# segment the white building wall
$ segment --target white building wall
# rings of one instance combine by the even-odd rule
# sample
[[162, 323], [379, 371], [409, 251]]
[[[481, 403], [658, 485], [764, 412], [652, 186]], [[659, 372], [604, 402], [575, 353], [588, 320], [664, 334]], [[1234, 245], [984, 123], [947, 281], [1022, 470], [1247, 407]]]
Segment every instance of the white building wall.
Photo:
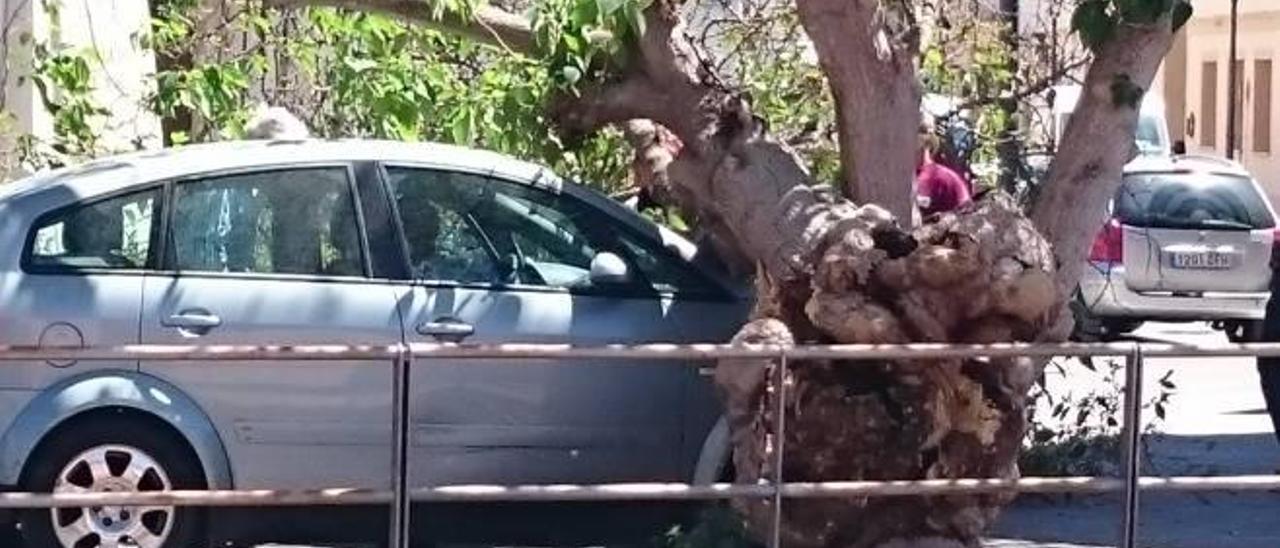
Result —
[[40, 0], [0, 0], [0, 22], [7, 28], [0, 51], [4, 56], [0, 76], [3, 81], [3, 110], [13, 124], [6, 138], [11, 140], [14, 134], [31, 134], [42, 139], [53, 138], [52, 118], [43, 106], [37, 90], [31, 82], [33, 46], [34, 42], [57, 43], [84, 51], [96, 51], [97, 55], [90, 58], [96, 102], [111, 113], [101, 124], [102, 147], [108, 152], [132, 150], [138, 147], [160, 147], [162, 142], [159, 118], [146, 111], [143, 103], [149, 93], [155, 66], [154, 55], [136, 45], [136, 39], [149, 29], [150, 14], [147, 0], [60, 0], [59, 29], [55, 37], [53, 23]]
[[[1280, 81], [1280, 3], [1262, 5], [1256, 2], [1242, 2], [1237, 44], [1237, 59], [1243, 63], [1242, 99], [1237, 106], [1241, 111], [1242, 123], [1236, 130], [1240, 135], [1240, 145], [1236, 157], [1267, 189], [1273, 204], [1280, 204]], [[1184, 75], [1186, 98], [1181, 115], [1184, 121], [1195, 118], [1195, 134], [1186, 137], [1189, 152], [1224, 157], [1228, 148], [1227, 131], [1229, 91], [1228, 66], [1230, 39], [1227, 1], [1212, 1], [1196, 2], [1197, 14], [1187, 27]], [[1257, 151], [1255, 108], [1259, 100], [1256, 94], [1256, 63], [1259, 59], [1272, 61], [1270, 129], [1270, 151]], [[1217, 62], [1216, 94], [1217, 98], [1216, 123], [1213, 128], [1206, 127], [1202, 103], [1203, 65], [1207, 62]], [[1215, 131], [1215, 145], [1201, 146], [1203, 131]]]

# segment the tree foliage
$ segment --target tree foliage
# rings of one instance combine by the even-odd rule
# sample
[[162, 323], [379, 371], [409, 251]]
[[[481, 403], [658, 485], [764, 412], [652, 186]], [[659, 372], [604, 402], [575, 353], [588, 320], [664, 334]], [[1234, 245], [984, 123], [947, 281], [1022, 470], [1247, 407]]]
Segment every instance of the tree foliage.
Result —
[[[539, 8], [558, 15], [542, 18], [543, 39], [556, 41], [557, 60], [534, 59], [478, 44], [470, 40], [403, 23], [388, 16], [324, 8], [272, 10], [255, 1], [226, 3], [191, 0], [160, 1], [148, 31], [134, 36], [138, 47], [153, 50], [157, 55], [187, 62], [156, 72], [146, 108], [169, 120], [188, 112], [190, 123], [164, 136], [169, 143], [180, 144], [241, 137], [254, 107], [260, 103], [278, 104], [300, 114], [318, 136], [424, 140], [488, 148], [545, 164], [609, 192], [625, 188], [629, 155], [618, 131], [605, 131], [566, 146], [545, 116], [545, 100], [555, 90], [569, 88], [570, 67], [593, 76], [605, 59], [595, 50], [579, 46], [588, 35], [605, 37], [617, 53], [622, 50], [610, 36], [626, 36], [642, 30], [632, 3], [551, 2]], [[93, 51], [75, 50], [55, 43], [37, 45], [31, 74], [55, 120], [53, 140], [46, 144], [28, 136], [23, 158], [32, 170], [116, 151], [103, 150], [98, 140], [106, 110], [94, 102]], [[458, 2], [439, 9], [467, 10], [466, 2]], [[571, 24], [560, 24], [562, 10]], [[218, 12], [210, 16], [210, 4], [217, 4]]]
[[1179, 30], [1192, 16], [1191, 0], [1080, 0], [1072, 18], [1072, 29], [1079, 34], [1083, 42], [1095, 52], [1112, 39], [1121, 25], [1150, 25], [1166, 18], [1174, 31]]

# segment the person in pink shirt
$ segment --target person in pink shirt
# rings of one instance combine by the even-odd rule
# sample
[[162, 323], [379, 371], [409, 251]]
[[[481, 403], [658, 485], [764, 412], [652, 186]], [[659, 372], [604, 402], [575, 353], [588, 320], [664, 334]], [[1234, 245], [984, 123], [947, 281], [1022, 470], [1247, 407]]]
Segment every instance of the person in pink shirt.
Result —
[[957, 209], [972, 200], [969, 184], [954, 170], [936, 161], [934, 157], [939, 145], [938, 139], [927, 125], [922, 125], [920, 133], [921, 141], [920, 160], [916, 170], [916, 184], [917, 204], [924, 217]]

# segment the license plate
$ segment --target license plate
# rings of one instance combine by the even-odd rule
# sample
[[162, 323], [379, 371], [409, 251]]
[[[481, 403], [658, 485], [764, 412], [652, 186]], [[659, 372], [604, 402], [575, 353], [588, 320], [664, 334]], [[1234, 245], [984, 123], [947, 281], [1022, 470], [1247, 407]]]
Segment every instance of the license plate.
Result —
[[1204, 252], [1177, 252], [1171, 253], [1171, 263], [1174, 268], [1183, 269], [1222, 270], [1232, 268], [1233, 264], [1232, 254], [1206, 251]]

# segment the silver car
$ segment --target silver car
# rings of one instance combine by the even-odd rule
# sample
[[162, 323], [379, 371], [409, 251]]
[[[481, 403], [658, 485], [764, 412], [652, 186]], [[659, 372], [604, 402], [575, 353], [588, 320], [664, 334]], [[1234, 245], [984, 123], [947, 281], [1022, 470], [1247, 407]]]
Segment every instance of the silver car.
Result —
[[[726, 341], [747, 315], [748, 297], [689, 242], [594, 192], [562, 180], [545, 169], [492, 153], [452, 147], [368, 141], [228, 142], [109, 158], [0, 186], [0, 345], [89, 346], [132, 344], [395, 344], [403, 341], [532, 342], [577, 344]], [[33, 361], [0, 365], [0, 486], [44, 492], [211, 489], [389, 488], [392, 370], [385, 362]], [[729, 445], [706, 369], [653, 363], [422, 361], [413, 371], [411, 484], [713, 481], [724, 463]], [[317, 520], [330, 525], [322, 535], [386, 531], [379, 518], [361, 522], [346, 508], [323, 520], [267, 519], [271, 513], [96, 507], [32, 511], [17, 516], [25, 540], [32, 547], [121, 546], [187, 548], [211, 535], [284, 540], [313, 533]], [[512, 540], [560, 542], [574, 531], [550, 507], [492, 506], [419, 512], [420, 521], [453, 532], [465, 523]], [[623, 526], [576, 513], [575, 523], [613, 533]]]
[[1126, 166], [1125, 178], [1111, 205], [1111, 218], [1096, 239], [1090, 255], [1091, 264], [1082, 279], [1076, 304], [1078, 325], [1088, 335], [1114, 335], [1131, 331], [1147, 320], [1174, 321], [1211, 321], [1235, 340], [1245, 339], [1259, 326], [1269, 297], [1270, 261], [1276, 233], [1276, 214], [1257, 182], [1237, 164], [1225, 160], [1196, 157], [1146, 157]]

